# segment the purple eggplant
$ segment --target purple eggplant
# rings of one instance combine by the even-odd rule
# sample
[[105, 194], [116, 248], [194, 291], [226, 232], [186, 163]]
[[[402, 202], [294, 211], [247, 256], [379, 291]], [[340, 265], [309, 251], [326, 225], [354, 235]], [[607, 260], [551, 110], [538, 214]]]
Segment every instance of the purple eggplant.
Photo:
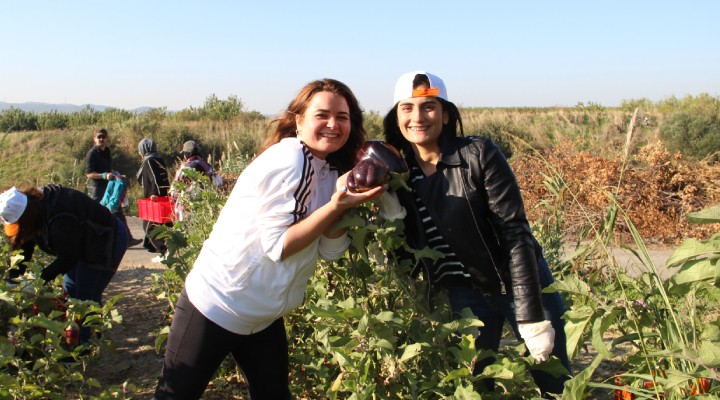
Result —
[[364, 143], [356, 155], [355, 161], [358, 163], [362, 160], [368, 158], [374, 159], [383, 165], [390, 172], [401, 174], [405, 174], [409, 171], [406, 163], [398, 150], [393, 146], [385, 142], [378, 140], [369, 140]]
[[384, 165], [372, 158], [366, 158], [359, 161], [352, 170], [347, 179], [347, 186], [350, 192], [355, 193], [361, 193], [385, 184], [390, 180], [390, 174], [388, 170]]

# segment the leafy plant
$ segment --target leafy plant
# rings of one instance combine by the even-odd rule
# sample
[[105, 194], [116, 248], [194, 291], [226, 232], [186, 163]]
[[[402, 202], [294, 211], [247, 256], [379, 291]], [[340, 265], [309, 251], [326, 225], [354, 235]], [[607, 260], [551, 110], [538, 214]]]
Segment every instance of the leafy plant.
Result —
[[[121, 297], [112, 298], [102, 306], [92, 302], [67, 298], [57, 282], [44, 283], [38, 276], [43, 265], [37, 262], [30, 262], [26, 274], [17, 282], [8, 281], [6, 266], [0, 269], [3, 278], [0, 282], [0, 355], [0, 398], [31, 399], [66, 399], [71, 392], [81, 392], [102, 386], [96, 379], [86, 379], [81, 372], [100, 348], [111, 344], [100, 338], [104, 332], [123, 321], [113, 306]], [[78, 331], [80, 321], [94, 333], [89, 343], [76, 345], [73, 333]], [[11, 258], [6, 244], [0, 250], [0, 257], [7, 259]], [[23, 258], [12, 255], [13, 265]]]
[[[605, 257], [607, 263], [583, 280], [577, 275], [571, 275], [556, 281], [550, 288], [568, 294], [572, 299], [572, 306], [566, 314], [566, 328], [569, 354], [576, 354], [587, 340], [591, 343], [601, 359], [622, 357], [627, 372], [617, 374], [637, 398], [684, 398], [701, 379], [720, 380], [717, 368], [720, 364], [720, 339], [717, 301], [720, 297], [716, 281], [720, 273], [720, 233], [707, 241], [687, 240], [681, 244], [668, 261], [668, 268], [679, 268], [671, 278], [664, 278], [659, 272], [631, 221], [627, 218], [613, 200], [604, 224], [593, 242], [582, 252], [578, 252], [587, 263], [590, 254], [606, 253], [610, 236], [619, 217], [631, 229], [635, 247], [628, 247], [640, 261], [643, 268], [638, 276], [631, 276], [616, 265], [612, 256]], [[590, 374], [583, 378], [589, 387], [609, 389], [615, 386], [610, 382], [598, 383], [589, 382]], [[712, 223], [720, 220], [712, 218], [712, 210], [697, 214]]]
[[668, 120], [660, 129], [660, 136], [670, 151], [674, 152], [679, 151], [689, 158], [694, 159], [701, 159], [709, 155], [720, 151], [720, 117], [710, 117], [703, 115], [691, 114], [684, 112], [673, 114]]

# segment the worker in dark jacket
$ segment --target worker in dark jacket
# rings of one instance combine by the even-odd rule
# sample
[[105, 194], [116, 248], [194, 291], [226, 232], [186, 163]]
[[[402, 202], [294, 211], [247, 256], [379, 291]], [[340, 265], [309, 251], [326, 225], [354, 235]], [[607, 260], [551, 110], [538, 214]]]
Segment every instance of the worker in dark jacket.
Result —
[[[564, 311], [559, 293], [545, 294], [541, 290], [552, 282], [552, 277], [539, 245], [533, 236], [526, 216], [520, 191], [514, 175], [504, 156], [493, 142], [486, 138], [463, 138], [461, 115], [456, 106], [448, 100], [446, 86], [438, 76], [422, 71], [402, 75], [396, 85], [393, 107], [384, 119], [385, 140], [402, 151], [410, 168], [409, 186], [413, 191], [399, 190], [394, 202], [384, 196], [383, 208], [404, 208], [405, 233], [408, 244], [417, 250], [427, 246], [442, 253], [443, 257], [437, 260], [421, 259], [415, 266], [425, 274], [429, 284], [446, 289], [454, 315], [458, 318], [462, 309], [469, 308], [484, 324], [476, 341], [476, 348], [498, 351], [504, 324], [507, 320], [518, 337], [523, 339], [530, 353], [537, 362], [544, 362], [553, 354], [570, 370], [562, 319]], [[532, 371], [535, 382], [544, 394], [561, 393], [568, 376], [554, 377], [546, 373]], [[475, 373], [479, 373], [494, 360], [486, 359], [477, 363]], [[487, 379], [486, 384], [492, 388], [493, 382]]]
[[[64, 288], [69, 297], [84, 300], [92, 300], [102, 305], [102, 294], [114, 275], [127, 248], [128, 242], [127, 230], [123, 222], [96, 201], [79, 191], [57, 185], [38, 186], [21, 191], [14, 187], [0, 194], [0, 217], [13, 250], [23, 249], [24, 262], [31, 260], [36, 245], [46, 253], [56, 258], [42, 270], [41, 278], [47, 281], [54, 280], [57, 275], [64, 274]], [[80, 329], [80, 343], [87, 342], [90, 334], [89, 329]], [[11, 278], [16, 278], [24, 273], [24, 263], [20, 268], [10, 271]]]
[[[170, 185], [168, 171], [164, 160], [158, 152], [156, 142], [150, 138], [143, 138], [138, 144], [138, 151], [142, 159], [141, 165], [136, 175], [136, 179], [143, 189], [143, 198], [151, 198], [168, 196]], [[143, 245], [149, 252], [161, 254], [153, 258], [153, 262], [160, 262], [164, 259], [167, 248], [163, 239], [158, 239], [151, 233], [158, 224], [150, 221], [144, 220], [143, 225], [145, 236]]]

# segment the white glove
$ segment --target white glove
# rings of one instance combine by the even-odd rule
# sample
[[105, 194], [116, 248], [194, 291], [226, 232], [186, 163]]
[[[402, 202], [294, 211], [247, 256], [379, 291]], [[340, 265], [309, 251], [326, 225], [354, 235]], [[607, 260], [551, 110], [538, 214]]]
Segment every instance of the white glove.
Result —
[[380, 215], [387, 220], [392, 221], [398, 219], [403, 219], [406, 215], [406, 210], [401, 206], [397, 197], [396, 193], [392, 192], [385, 191], [379, 196], [380, 210]]
[[518, 328], [520, 335], [524, 340], [527, 347], [530, 353], [537, 362], [543, 362], [548, 360], [554, 346], [555, 331], [549, 321], [540, 321], [542, 322], [528, 323], [519, 323]]

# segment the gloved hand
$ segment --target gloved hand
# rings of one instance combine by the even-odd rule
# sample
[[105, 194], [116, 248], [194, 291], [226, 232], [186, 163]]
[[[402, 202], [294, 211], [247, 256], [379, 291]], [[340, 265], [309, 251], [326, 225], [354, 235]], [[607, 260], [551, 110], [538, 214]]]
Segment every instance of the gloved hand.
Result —
[[379, 202], [380, 214], [387, 220], [392, 221], [398, 219], [403, 219], [406, 215], [406, 210], [401, 206], [395, 192], [384, 191], [378, 198]]
[[542, 322], [526, 323], [519, 323], [518, 328], [520, 335], [524, 340], [527, 347], [530, 353], [537, 362], [543, 362], [548, 360], [554, 346], [555, 331], [549, 321], [540, 321]]

